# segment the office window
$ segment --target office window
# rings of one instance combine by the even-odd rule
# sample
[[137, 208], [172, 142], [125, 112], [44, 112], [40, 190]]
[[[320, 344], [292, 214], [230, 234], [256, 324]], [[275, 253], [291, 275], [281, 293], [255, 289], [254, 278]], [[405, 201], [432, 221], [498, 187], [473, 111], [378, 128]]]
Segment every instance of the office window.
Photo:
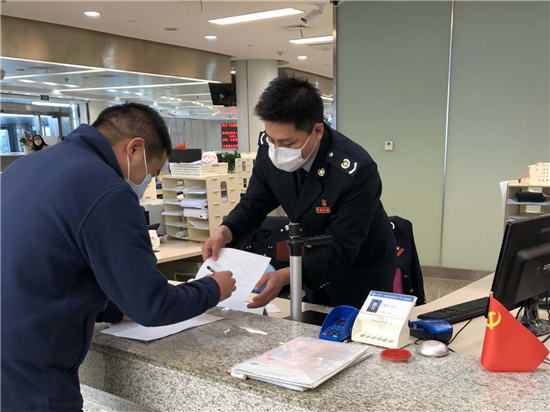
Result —
[[41, 132], [40, 129], [39, 116], [30, 114], [15, 114], [1, 113], [0, 120], [0, 153], [18, 152], [22, 152], [23, 150], [19, 143], [19, 139], [24, 136], [25, 130], [30, 136]]

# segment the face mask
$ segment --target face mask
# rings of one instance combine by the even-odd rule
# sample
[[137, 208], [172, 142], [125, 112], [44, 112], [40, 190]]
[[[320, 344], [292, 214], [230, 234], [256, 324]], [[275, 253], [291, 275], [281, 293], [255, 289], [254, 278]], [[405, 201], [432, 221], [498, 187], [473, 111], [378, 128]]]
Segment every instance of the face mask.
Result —
[[139, 199], [142, 198], [148, 185], [152, 182], [152, 176], [147, 173], [147, 166], [145, 150], [144, 148], [143, 152], [146, 172], [146, 176], [144, 180], [141, 184], [137, 185], [133, 183], [130, 179], [130, 166], [129, 157], [127, 154], [128, 174], [128, 178], [125, 179], [127, 183], [131, 186], [132, 190], [136, 193]]
[[301, 148], [276, 148], [275, 145], [268, 140], [269, 150], [269, 156], [274, 165], [279, 169], [288, 172], [293, 172], [301, 168], [309, 159], [314, 152], [318, 142], [316, 140], [315, 145], [307, 159], [303, 159], [301, 154], [303, 149], [308, 143], [312, 133]]

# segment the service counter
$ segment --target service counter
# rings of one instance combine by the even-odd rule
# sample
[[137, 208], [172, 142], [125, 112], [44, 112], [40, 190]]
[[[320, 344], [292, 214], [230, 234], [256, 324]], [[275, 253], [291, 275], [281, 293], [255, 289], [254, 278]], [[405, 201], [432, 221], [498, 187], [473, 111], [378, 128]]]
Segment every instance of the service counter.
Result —
[[372, 357], [334, 377], [314, 390], [299, 392], [252, 380], [240, 380], [226, 374], [230, 367], [301, 335], [318, 336], [319, 327], [270, 317], [215, 308], [207, 312], [225, 319], [149, 343], [128, 340], [98, 333], [108, 325], [97, 324], [90, 352], [80, 370], [81, 382], [146, 407], [163, 411], [375, 411], [475, 411], [548, 410], [550, 402], [550, 372], [543, 370], [521, 374], [489, 373], [483, 369], [477, 356], [452, 352], [445, 358], [427, 358], [416, 354], [414, 344], [407, 347], [414, 355], [408, 363], [390, 363], [379, 358], [382, 348], [369, 347]]

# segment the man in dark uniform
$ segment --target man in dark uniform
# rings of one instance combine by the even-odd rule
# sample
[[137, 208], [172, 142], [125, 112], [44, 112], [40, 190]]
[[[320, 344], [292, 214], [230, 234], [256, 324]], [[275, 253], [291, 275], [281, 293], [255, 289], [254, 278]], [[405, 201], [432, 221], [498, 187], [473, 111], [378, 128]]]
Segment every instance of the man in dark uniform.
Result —
[[[363, 148], [345, 136], [332, 129], [323, 122], [323, 103], [318, 90], [306, 81], [294, 78], [277, 78], [271, 82], [261, 96], [255, 110], [257, 114], [265, 123], [266, 131], [260, 135], [258, 155], [246, 194], [203, 247], [203, 258], [217, 258], [220, 248], [258, 228], [269, 213], [281, 204], [291, 221], [300, 223], [304, 237], [328, 233], [334, 237], [331, 244], [306, 248], [303, 264], [303, 283], [307, 301], [328, 306], [349, 305], [360, 308], [371, 290], [391, 291], [396, 271], [396, 244], [387, 215], [380, 200], [382, 186], [375, 162]], [[290, 283], [290, 269], [286, 268], [264, 275], [254, 289], [260, 289], [265, 283], [266, 289], [254, 298], [249, 308], [263, 307], [278, 295], [282, 287]]]

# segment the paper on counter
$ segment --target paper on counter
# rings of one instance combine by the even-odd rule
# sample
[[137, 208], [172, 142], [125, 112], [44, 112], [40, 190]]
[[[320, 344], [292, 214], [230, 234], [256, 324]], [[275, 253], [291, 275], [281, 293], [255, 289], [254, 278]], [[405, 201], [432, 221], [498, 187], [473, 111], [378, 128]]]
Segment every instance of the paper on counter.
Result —
[[196, 279], [213, 274], [207, 269], [207, 265], [217, 271], [231, 270], [236, 281], [236, 290], [231, 297], [219, 303], [218, 306], [229, 308], [235, 310], [240, 310], [244, 301], [253, 289], [256, 284], [261, 278], [270, 262], [271, 258], [235, 249], [224, 248], [220, 252], [218, 261], [214, 261], [210, 258], [204, 262], [197, 274]]
[[166, 337], [188, 329], [208, 324], [222, 319], [223, 318], [207, 314], [203, 314], [191, 319], [171, 325], [155, 327], [146, 327], [134, 322], [122, 322], [116, 325], [112, 325], [107, 329], [100, 331], [102, 333], [119, 337], [144, 341], [150, 341]]
[[271, 303], [266, 306], [266, 310], [268, 314], [280, 313], [282, 312], [275, 304], [271, 304]]

